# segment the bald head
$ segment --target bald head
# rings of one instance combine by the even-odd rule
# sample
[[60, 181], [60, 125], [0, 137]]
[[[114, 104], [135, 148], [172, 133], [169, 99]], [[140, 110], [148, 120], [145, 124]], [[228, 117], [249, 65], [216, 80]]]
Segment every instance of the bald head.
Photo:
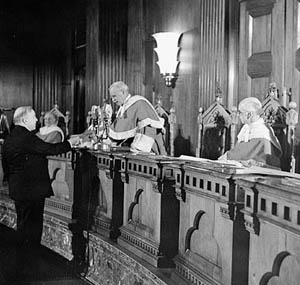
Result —
[[31, 131], [35, 129], [37, 120], [35, 113], [31, 106], [23, 106], [17, 108], [14, 113], [13, 120], [15, 125], [19, 125], [24, 127]]
[[129, 94], [129, 89], [127, 85], [122, 81], [118, 81], [111, 84], [111, 86], [109, 88], [110, 98], [111, 96], [112, 101], [118, 105], [122, 105]]
[[255, 97], [250, 97], [243, 99], [239, 104], [239, 108], [240, 112], [241, 110], [254, 112], [257, 114], [261, 114], [262, 112], [262, 105], [260, 101], [260, 100]]
[[240, 114], [240, 118], [243, 124], [249, 124], [258, 120], [262, 114], [263, 113], [261, 101], [255, 97], [249, 97], [244, 99], [239, 103], [239, 107], [238, 107]]

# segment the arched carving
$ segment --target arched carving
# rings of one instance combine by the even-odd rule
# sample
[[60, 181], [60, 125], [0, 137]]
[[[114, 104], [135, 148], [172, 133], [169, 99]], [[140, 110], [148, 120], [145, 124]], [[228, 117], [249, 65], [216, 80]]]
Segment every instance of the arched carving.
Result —
[[192, 235], [194, 232], [194, 231], [199, 229], [199, 225], [201, 217], [202, 217], [205, 212], [201, 210], [195, 215], [193, 226], [189, 228], [186, 234], [185, 243], [185, 251], [190, 250], [191, 240]]
[[50, 180], [51, 185], [52, 183], [56, 178], [57, 174], [61, 169], [62, 168], [60, 168], [55, 168], [52, 174], [52, 176]]
[[133, 213], [133, 211], [135, 207], [139, 202], [139, 199], [143, 191], [143, 189], [138, 189], [135, 195], [134, 201], [130, 204], [128, 211], [128, 220], [129, 222], [132, 221]]
[[[290, 254], [290, 253], [286, 251], [282, 251], [284, 252], [279, 253], [274, 260], [271, 272], [268, 272], [263, 275], [259, 283], [259, 285], [275, 284], [287, 284], [291, 285], [294, 284], [298, 284], [299, 279], [300, 275], [298, 272], [299, 265], [295, 257]], [[295, 274], [287, 274], [288, 277], [283, 277], [285, 269], [285, 268], [291, 271], [295, 272]], [[291, 268], [291, 266], [293, 267], [295, 268]], [[283, 280], [280, 279], [283, 278]]]

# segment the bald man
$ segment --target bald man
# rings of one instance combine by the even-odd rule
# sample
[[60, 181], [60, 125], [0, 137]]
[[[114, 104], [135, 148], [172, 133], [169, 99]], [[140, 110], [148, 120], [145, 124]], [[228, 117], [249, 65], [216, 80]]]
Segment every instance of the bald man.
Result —
[[238, 141], [234, 148], [220, 157], [219, 160], [233, 160], [240, 161], [243, 165], [250, 166], [255, 165], [276, 168], [280, 168], [281, 147], [279, 142], [274, 133], [273, 129], [265, 123], [261, 116], [263, 113], [261, 101], [254, 97], [248, 97], [241, 101], [238, 108], [240, 120], [244, 124], [238, 135]]

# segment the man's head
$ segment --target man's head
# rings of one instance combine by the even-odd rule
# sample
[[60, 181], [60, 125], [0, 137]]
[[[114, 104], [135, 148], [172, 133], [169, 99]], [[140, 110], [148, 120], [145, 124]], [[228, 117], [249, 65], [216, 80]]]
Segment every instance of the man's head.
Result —
[[36, 128], [36, 124], [37, 120], [36, 115], [34, 111], [31, 106], [23, 106], [18, 108], [17, 108], [15, 112], [14, 111], [13, 121], [15, 125], [19, 125], [24, 127], [28, 129], [30, 131], [34, 130]]
[[129, 93], [128, 88], [128, 87], [125, 83], [121, 81], [116, 81], [118, 82], [114, 82], [109, 88], [109, 93], [113, 103], [115, 103], [120, 106], [121, 105], [123, 104]]
[[52, 110], [50, 111], [45, 114], [44, 121], [46, 127], [49, 127], [53, 125], [57, 125], [58, 124], [58, 120], [59, 118], [56, 112]]
[[249, 97], [244, 99], [239, 103], [238, 111], [239, 109], [240, 118], [243, 124], [249, 124], [254, 122], [258, 120], [260, 117], [263, 111], [262, 110], [262, 105], [258, 98], [253, 97]]

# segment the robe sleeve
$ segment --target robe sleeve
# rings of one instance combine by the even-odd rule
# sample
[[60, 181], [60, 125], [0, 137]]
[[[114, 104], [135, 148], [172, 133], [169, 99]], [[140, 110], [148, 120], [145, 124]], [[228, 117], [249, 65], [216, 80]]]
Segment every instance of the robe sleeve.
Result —
[[232, 160], [236, 160], [240, 161], [253, 159], [252, 160], [263, 163], [264, 165], [268, 165], [276, 167], [280, 167], [280, 150], [276, 149], [271, 142], [266, 139], [255, 138], [247, 142], [243, 142], [239, 143], [231, 150], [227, 152], [227, 159]]

